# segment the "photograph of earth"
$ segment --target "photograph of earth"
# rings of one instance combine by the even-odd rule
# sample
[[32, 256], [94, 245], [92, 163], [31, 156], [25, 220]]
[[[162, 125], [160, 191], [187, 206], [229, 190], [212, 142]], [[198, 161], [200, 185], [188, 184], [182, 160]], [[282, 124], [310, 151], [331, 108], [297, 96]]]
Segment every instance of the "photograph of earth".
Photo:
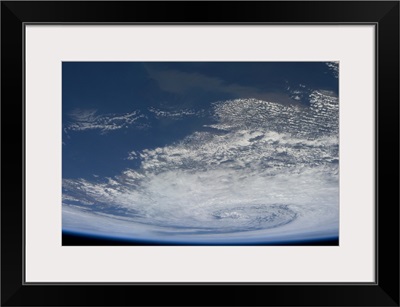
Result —
[[62, 245], [320, 245], [339, 245], [339, 62], [62, 62], [62, 152]]

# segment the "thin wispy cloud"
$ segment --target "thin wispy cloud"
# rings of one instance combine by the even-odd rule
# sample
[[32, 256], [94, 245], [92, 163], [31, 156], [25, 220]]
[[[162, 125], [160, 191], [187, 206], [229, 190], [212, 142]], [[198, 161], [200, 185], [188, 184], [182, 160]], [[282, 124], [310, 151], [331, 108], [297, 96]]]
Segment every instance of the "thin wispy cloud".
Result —
[[289, 96], [281, 93], [270, 91], [263, 91], [258, 87], [246, 86], [235, 83], [229, 83], [219, 78], [195, 72], [187, 72], [176, 70], [167, 70], [155, 69], [149, 66], [145, 66], [150, 77], [157, 82], [160, 89], [167, 92], [177, 94], [183, 94], [200, 89], [209, 92], [213, 91], [216, 92], [228, 94], [235, 98], [245, 98], [252, 97], [265, 100], [274, 101], [289, 102], [290, 100]]
[[70, 120], [65, 124], [64, 129], [65, 132], [72, 131], [77, 131], [98, 130], [103, 134], [114, 130], [125, 129], [133, 126], [141, 128], [145, 127], [144, 123], [138, 120], [147, 118], [146, 116], [138, 111], [134, 111], [129, 113], [117, 114], [98, 114], [98, 111], [93, 109], [88, 110], [76, 109], [68, 114]]
[[332, 73], [335, 77], [335, 78], [339, 78], [339, 62], [328, 62], [325, 64], [329, 67], [328, 68]]
[[151, 112], [156, 119], [160, 119], [165, 118], [177, 120], [182, 119], [189, 117], [198, 117], [204, 115], [205, 111], [201, 110], [197, 111], [193, 109], [185, 109], [177, 111], [164, 110], [159, 108], [151, 107], [148, 109], [150, 113]]

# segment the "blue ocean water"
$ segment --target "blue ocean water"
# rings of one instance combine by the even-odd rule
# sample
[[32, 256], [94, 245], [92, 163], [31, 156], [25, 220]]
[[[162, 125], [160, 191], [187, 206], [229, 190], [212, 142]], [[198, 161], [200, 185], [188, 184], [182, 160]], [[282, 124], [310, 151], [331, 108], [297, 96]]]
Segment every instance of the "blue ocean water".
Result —
[[295, 244], [306, 242], [337, 239], [339, 224], [339, 173], [339, 134], [338, 63], [332, 62], [89, 62], [64, 62], [62, 67], [63, 143], [63, 232], [91, 236], [154, 244]]

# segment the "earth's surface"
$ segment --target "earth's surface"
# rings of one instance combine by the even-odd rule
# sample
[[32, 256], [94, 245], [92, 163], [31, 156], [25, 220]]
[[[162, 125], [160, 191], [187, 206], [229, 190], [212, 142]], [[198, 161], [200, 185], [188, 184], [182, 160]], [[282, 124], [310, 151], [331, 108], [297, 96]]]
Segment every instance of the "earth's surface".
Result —
[[142, 242], [178, 244], [267, 244], [338, 238], [339, 224], [339, 136], [338, 62], [282, 62], [246, 63], [196, 62], [191, 63], [63, 62], [63, 217], [63, 231], [77, 234]]

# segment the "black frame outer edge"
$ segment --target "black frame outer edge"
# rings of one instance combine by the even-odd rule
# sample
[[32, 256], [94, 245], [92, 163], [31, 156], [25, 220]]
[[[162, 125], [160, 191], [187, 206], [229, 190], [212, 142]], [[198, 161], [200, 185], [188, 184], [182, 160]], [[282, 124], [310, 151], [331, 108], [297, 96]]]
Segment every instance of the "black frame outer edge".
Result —
[[[1, 6], [1, 76], [1, 146], [7, 150], [2, 151], [1, 160], [2, 179], [1, 186], [1, 304], [5, 306], [80, 306], [171, 305], [225, 305], [248, 306], [265, 305], [288, 306], [300, 305], [313, 306], [399, 306], [399, 81], [399, 5], [398, 1], [298, 2], [162, 2], [70, 2], [64, 1], [48, 2], [2, 1]], [[28, 22], [51, 23], [99, 23], [103, 22], [168, 23], [184, 24], [189, 22], [200, 23], [206, 22], [231, 24], [240, 23], [376, 23], [378, 34], [377, 58], [378, 62], [377, 115], [377, 180], [378, 224], [378, 283], [374, 285], [347, 284], [291, 285], [234, 284], [142, 285], [120, 285], [116, 286], [98, 285], [24, 285], [22, 278], [22, 208], [19, 197], [24, 194], [21, 175], [24, 171], [21, 163], [23, 150], [23, 105], [20, 100], [23, 94], [22, 82], [23, 76], [23, 41], [22, 32], [23, 24]], [[191, 299], [181, 295], [184, 290]]]

